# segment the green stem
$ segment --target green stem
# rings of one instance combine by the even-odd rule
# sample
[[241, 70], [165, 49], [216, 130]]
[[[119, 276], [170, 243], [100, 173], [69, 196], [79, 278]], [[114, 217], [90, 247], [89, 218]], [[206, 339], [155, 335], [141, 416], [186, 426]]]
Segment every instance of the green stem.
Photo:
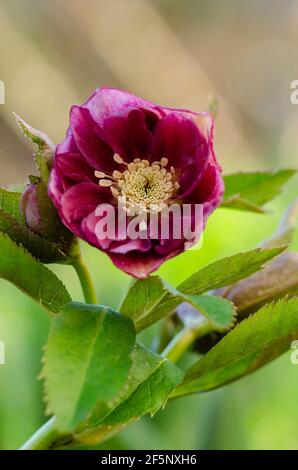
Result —
[[211, 325], [208, 321], [204, 321], [197, 325], [186, 326], [174, 337], [164, 350], [161, 355], [166, 358], [175, 363], [197, 338], [201, 337], [207, 334], [212, 331]]
[[81, 256], [74, 259], [72, 264], [76, 271], [80, 282], [86, 303], [91, 304], [98, 304], [96, 293], [91, 276]]
[[56, 417], [53, 417], [48, 421], [33, 434], [29, 439], [19, 450], [45, 450], [50, 448], [53, 443], [59, 436], [55, 428]]

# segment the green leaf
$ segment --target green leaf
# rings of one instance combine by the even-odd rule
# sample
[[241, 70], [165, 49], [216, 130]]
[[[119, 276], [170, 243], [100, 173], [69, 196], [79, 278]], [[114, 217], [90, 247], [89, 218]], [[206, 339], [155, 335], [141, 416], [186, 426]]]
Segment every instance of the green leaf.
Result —
[[32, 257], [23, 247], [18, 245], [14, 242], [4, 233], [0, 233], [0, 249], [1, 253], [0, 260], [0, 277], [10, 282], [34, 299], [49, 311], [56, 313], [60, 311], [62, 307], [71, 300], [70, 296], [61, 281], [48, 269]]
[[13, 217], [0, 208], [0, 231], [6, 233], [12, 240], [18, 244], [22, 244], [34, 257], [45, 263], [65, 262], [66, 264], [69, 260], [69, 256], [61, 250], [58, 245], [44, 238], [33, 232], [21, 222], [13, 218]]
[[100, 402], [95, 406], [87, 420], [80, 426], [81, 430], [87, 428], [88, 430], [96, 428], [99, 426], [100, 422], [131, 395], [141, 383], [148, 379], [152, 374], [160, 365], [162, 358], [156, 354], [155, 354], [138, 344], [137, 343], [131, 356], [132, 360], [132, 364], [124, 386], [119, 391], [108, 403]]
[[176, 396], [184, 395], [213, 389], [235, 380], [256, 370], [274, 359], [290, 348], [291, 342], [298, 336], [298, 297], [290, 299], [285, 298], [275, 303], [267, 304], [253, 315], [239, 324], [228, 334], [200, 360], [195, 363], [186, 373], [184, 381], [174, 394]]
[[133, 356], [133, 362], [127, 382], [123, 388], [113, 401], [109, 403], [105, 410], [95, 410], [88, 421], [81, 427], [86, 429], [74, 437], [78, 440], [88, 445], [93, 445], [109, 438], [129, 424], [144, 415], [148, 413], [152, 416], [161, 408], [165, 406], [169, 395], [177, 386], [181, 381], [183, 377], [183, 372], [168, 360], [157, 355], [138, 345], [137, 344]]
[[214, 289], [230, 285], [239, 280], [247, 277], [253, 273], [262, 269], [265, 264], [266, 263], [278, 255], [287, 247], [284, 246], [266, 249], [257, 248], [253, 250], [221, 259], [203, 268], [191, 276], [178, 286], [178, 290], [185, 294], [192, 295], [199, 295]]
[[278, 195], [287, 181], [296, 173], [296, 170], [290, 169], [285, 169], [274, 172], [237, 173], [224, 176], [225, 190], [224, 200], [221, 207], [225, 207], [256, 212], [263, 212], [262, 206]]
[[21, 193], [17, 192], [8, 191], [2, 188], [0, 188], [0, 209], [6, 212], [12, 216], [12, 217], [22, 223], [24, 219], [21, 213], [20, 208], [20, 203]]
[[125, 383], [132, 363], [131, 355], [135, 344], [135, 329], [132, 321], [109, 308], [104, 306], [88, 305], [81, 303], [71, 303], [65, 307], [60, 315], [56, 316], [53, 320], [45, 355], [42, 376], [45, 380], [45, 394], [48, 405], [47, 411], [56, 415], [57, 419], [57, 427], [60, 432], [72, 432], [91, 412], [98, 404], [104, 404], [112, 400]]
[[241, 197], [237, 195], [232, 196], [232, 197], [225, 201], [226, 200], [223, 201], [220, 207], [239, 210], [253, 212], [260, 214], [265, 214], [266, 212], [267, 211], [258, 206]]
[[178, 298], [179, 292], [170, 286], [158, 276], [151, 276], [145, 279], [137, 281], [133, 284], [119, 309], [122, 314], [128, 316], [134, 321], [137, 332], [141, 331], [157, 321], [162, 317], [159, 315], [155, 316], [155, 311], [161, 300], [168, 295], [172, 302], [176, 305], [182, 301]]
[[[189, 303], [210, 321], [213, 327], [217, 331], [223, 331], [230, 328], [234, 322], [235, 312], [232, 302], [217, 297], [193, 295], [185, 295], [167, 284], [167, 283], [157, 276], [153, 276], [143, 280], [135, 282], [129, 291], [120, 308], [120, 312], [129, 317], [134, 321], [137, 333], [138, 332], [148, 327], [152, 324], [160, 320], [164, 315], [168, 313], [168, 308], [173, 309], [183, 302]], [[164, 302], [162, 300], [166, 300], [164, 308], [160, 308], [160, 304]]]
[[232, 302], [226, 299], [221, 298], [213, 295], [193, 295], [191, 296], [184, 296], [185, 300], [199, 311], [211, 324], [214, 331], [223, 332], [231, 328], [235, 321], [236, 315], [236, 311]]
[[46, 134], [39, 130], [35, 129], [27, 123], [19, 116], [17, 114], [13, 113], [21, 130], [25, 136], [31, 141], [37, 145], [37, 150], [34, 156], [35, 160], [40, 172], [40, 175], [46, 183], [49, 177], [50, 169], [55, 150], [55, 146], [51, 140]]
[[156, 276], [150, 277], [144, 280], [136, 282], [129, 291], [120, 308], [121, 313], [130, 317], [135, 323], [137, 332], [142, 330], [173, 312], [182, 301], [193, 303], [196, 299], [187, 296], [196, 296], [201, 295], [211, 290], [230, 285], [239, 280], [247, 277], [253, 273], [260, 270], [267, 262], [282, 252], [286, 247], [277, 247], [270, 249], [264, 249], [258, 248], [249, 252], [241, 253], [219, 260], [200, 270], [187, 279], [175, 289], [169, 287], [166, 283]]
[[139, 386], [133, 394], [107, 417], [103, 421], [102, 425], [105, 426], [127, 423], [148, 413], [152, 416], [161, 408], [165, 406], [168, 399], [169, 395], [177, 386], [182, 381], [183, 373], [177, 366], [165, 359], [149, 378]]

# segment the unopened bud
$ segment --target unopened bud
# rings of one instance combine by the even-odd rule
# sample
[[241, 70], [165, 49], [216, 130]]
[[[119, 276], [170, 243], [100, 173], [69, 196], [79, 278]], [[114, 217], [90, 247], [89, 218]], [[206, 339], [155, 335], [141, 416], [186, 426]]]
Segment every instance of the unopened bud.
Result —
[[75, 254], [78, 249], [75, 237], [72, 234], [62, 223], [56, 209], [47, 193], [47, 187], [43, 181], [38, 181], [28, 185], [21, 198], [20, 209], [24, 216], [26, 224], [33, 232], [50, 241], [58, 245], [63, 252], [67, 253], [71, 256], [75, 256]]

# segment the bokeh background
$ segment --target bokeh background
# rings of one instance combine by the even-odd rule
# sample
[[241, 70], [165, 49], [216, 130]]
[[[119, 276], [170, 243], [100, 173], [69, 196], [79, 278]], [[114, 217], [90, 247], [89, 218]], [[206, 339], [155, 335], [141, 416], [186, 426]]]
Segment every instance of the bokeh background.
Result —
[[[0, 184], [5, 187], [26, 182], [26, 175], [33, 172], [32, 147], [20, 134], [12, 116], [13, 110], [34, 126], [43, 130], [57, 143], [63, 138], [68, 122], [68, 114], [71, 104], [83, 102], [95, 88], [105, 85], [120, 87], [164, 105], [188, 107], [198, 111], [206, 110], [211, 95], [217, 95], [220, 101], [220, 109], [216, 124], [216, 150], [224, 171], [273, 169], [297, 166], [298, 142], [298, 107], [290, 103], [290, 82], [298, 77], [297, 47], [298, 35], [298, 2], [294, 0], [241, 0], [70, 0], [0, 0], [0, 79], [5, 83], [6, 101], [0, 108]], [[291, 365], [289, 352], [280, 358], [251, 376], [217, 391], [174, 401], [153, 420], [146, 417], [104, 445], [109, 449], [298, 449], [298, 366]], [[6, 343], [6, 365], [0, 365], [0, 449], [13, 449], [21, 445], [45, 420], [41, 384], [37, 377], [40, 371], [42, 350], [47, 338], [49, 319], [41, 309], [13, 287], [0, 280], [0, 339]], [[175, 285], [204, 265], [218, 258], [254, 247], [273, 231], [284, 208], [297, 194], [297, 179], [291, 182], [282, 196], [268, 206], [269, 215], [258, 215], [220, 209], [209, 220], [202, 249], [184, 254], [164, 265], [158, 274]], [[107, 257], [87, 246], [82, 246], [94, 278], [100, 299], [116, 308], [129, 283], [129, 278], [112, 266]], [[53, 270], [61, 276], [75, 299], [82, 299], [81, 290], [72, 268], [53, 266]], [[298, 239], [296, 235], [294, 246], [298, 249]]]

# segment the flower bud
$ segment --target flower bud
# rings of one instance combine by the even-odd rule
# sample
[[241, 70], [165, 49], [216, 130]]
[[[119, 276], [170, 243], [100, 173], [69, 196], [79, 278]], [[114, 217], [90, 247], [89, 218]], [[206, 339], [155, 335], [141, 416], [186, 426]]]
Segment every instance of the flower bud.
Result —
[[38, 205], [36, 184], [30, 184], [24, 192], [21, 198], [21, 211], [24, 215], [27, 226], [35, 233], [40, 233], [41, 224], [40, 221], [40, 214]]
[[44, 238], [58, 245], [62, 252], [69, 254], [71, 256], [75, 256], [78, 249], [77, 243], [75, 238], [71, 233], [62, 223], [56, 209], [53, 204], [47, 193], [47, 188], [44, 182], [37, 179], [37, 182], [32, 182], [28, 185], [21, 198], [20, 209], [24, 216], [26, 224], [30, 230]]

